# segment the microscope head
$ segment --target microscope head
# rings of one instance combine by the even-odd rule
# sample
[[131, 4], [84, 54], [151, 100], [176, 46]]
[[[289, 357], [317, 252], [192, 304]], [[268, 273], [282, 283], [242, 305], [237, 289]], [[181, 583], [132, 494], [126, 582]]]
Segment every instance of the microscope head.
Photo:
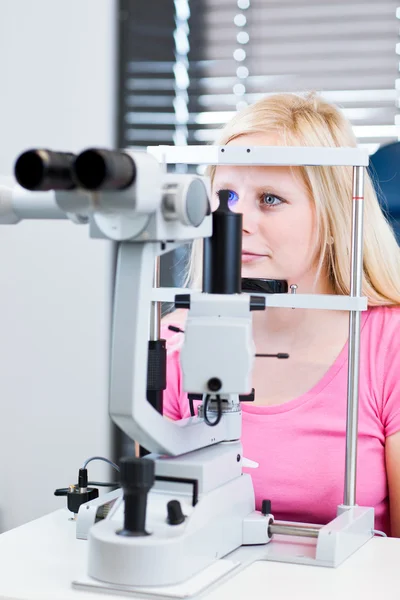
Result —
[[59, 210], [70, 218], [74, 215], [81, 220], [82, 215], [89, 218], [91, 238], [105, 238], [115, 241], [164, 242], [168, 241], [184, 242], [211, 234], [209, 187], [206, 179], [197, 175], [166, 173], [166, 166], [145, 150], [113, 150], [98, 148], [89, 148], [77, 154], [66, 152], [56, 152], [39, 148], [22, 152], [15, 164], [15, 177], [21, 188], [34, 192], [52, 191]]

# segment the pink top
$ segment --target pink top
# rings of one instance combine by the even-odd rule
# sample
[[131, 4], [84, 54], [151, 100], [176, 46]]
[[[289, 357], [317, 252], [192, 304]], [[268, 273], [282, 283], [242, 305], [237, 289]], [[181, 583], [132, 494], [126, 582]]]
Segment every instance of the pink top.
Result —
[[[245, 457], [259, 463], [258, 469], [243, 469], [251, 474], [255, 490], [256, 508], [260, 511], [262, 499], [271, 499], [273, 516], [278, 520], [324, 524], [335, 518], [337, 506], [343, 502], [345, 455], [345, 432], [347, 397], [347, 356], [348, 348], [347, 343], [333, 364], [319, 382], [308, 392], [281, 405], [261, 407], [242, 403], [243, 421], [242, 443]], [[361, 332], [357, 505], [375, 507], [375, 528], [390, 533], [387, 480], [385, 466], [385, 438], [400, 430], [400, 307], [376, 307], [362, 313]], [[164, 324], [161, 336], [168, 340], [167, 389], [164, 396], [164, 414], [174, 420], [190, 416], [188, 400], [181, 387], [181, 373], [179, 361], [179, 348], [176, 344], [178, 334], [172, 333]]]

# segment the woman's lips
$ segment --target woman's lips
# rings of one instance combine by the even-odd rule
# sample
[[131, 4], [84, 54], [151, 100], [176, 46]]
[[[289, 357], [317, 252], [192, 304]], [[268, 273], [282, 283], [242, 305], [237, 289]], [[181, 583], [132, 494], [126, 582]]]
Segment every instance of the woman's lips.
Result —
[[242, 263], [246, 263], [255, 262], [262, 260], [266, 258], [266, 255], [254, 254], [255, 253], [246, 252], [242, 252]]

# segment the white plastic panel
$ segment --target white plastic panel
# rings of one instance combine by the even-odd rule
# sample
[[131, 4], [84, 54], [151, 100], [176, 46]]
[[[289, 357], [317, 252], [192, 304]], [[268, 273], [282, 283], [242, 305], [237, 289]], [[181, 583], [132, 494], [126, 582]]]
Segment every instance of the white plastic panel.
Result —
[[157, 158], [162, 163], [171, 164], [176, 163], [217, 165], [221, 164], [230, 165], [290, 165], [295, 166], [306, 165], [337, 166], [341, 165], [354, 166], [369, 166], [369, 157], [367, 149], [363, 148], [344, 147], [336, 148], [325, 147], [275, 146], [221, 146], [193, 145], [191, 146], [148, 146], [147, 151]]

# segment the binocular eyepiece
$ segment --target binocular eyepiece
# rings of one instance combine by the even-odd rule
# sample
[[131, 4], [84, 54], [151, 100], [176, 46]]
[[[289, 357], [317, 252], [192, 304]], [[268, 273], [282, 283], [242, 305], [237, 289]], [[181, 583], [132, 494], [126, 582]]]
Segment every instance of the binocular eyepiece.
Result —
[[136, 166], [134, 161], [129, 154], [120, 151], [93, 149], [88, 149], [77, 156], [74, 163], [74, 177], [78, 185], [87, 190], [95, 190], [99, 191], [112, 190], [121, 190], [129, 187], [135, 182], [136, 176]]
[[16, 161], [14, 172], [17, 182], [24, 188], [32, 191], [67, 190], [78, 188], [94, 191], [122, 190], [132, 185], [136, 179], [136, 166], [132, 157], [127, 153], [116, 150], [88, 149], [78, 155], [64, 152], [55, 152], [44, 149], [32, 149], [21, 154]]
[[33, 149], [22, 153], [17, 159], [14, 170], [15, 177], [18, 183], [24, 188], [33, 191], [66, 190], [73, 190], [76, 186], [73, 176], [73, 165], [75, 158], [75, 154], [64, 152], [55, 152], [44, 149]]

